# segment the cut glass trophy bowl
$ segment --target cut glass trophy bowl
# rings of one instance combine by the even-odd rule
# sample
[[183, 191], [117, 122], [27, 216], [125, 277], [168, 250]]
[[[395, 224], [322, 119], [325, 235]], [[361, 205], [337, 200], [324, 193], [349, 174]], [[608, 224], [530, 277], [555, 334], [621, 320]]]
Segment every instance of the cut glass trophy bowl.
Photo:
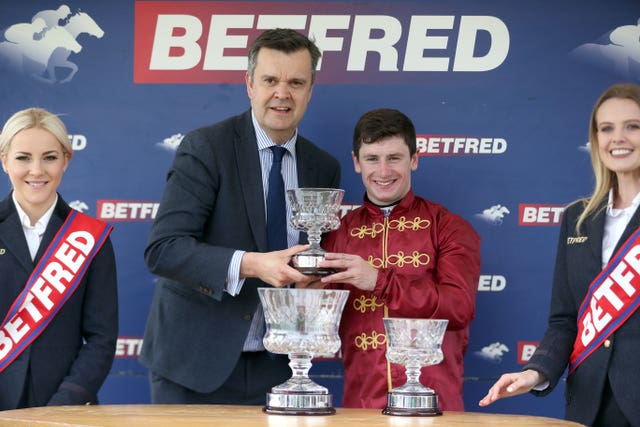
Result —
[[332, 403], [332, 397], [327, 388], [320, 385], [309, 378], [308, 373], [312, 365], [311, 361], [314, 356], [326, 356], [335, 354], [339, 350], [341, 343], [338, 332], [341, 315], [350, 291], [342, 290], [276, 288], [258, 288], [260, 300], [264, 309], [266, 325], [266, 332], [263, 342], [266, 349], [272, 353], [287, 354], [290, 360], [289, 365], [292, 371], [292, 377], [285, 382], [272, 388], [267, 395], [267, 403], [263, 411], [268, 413], [290, 415], [330, 415], [335, 413]]
[[320, 246], [321, 237], [323, 233], [337, 229], [340, 224], [340, 207], [345, 190], [326, 188], [298, 188], [287, 190], [287, 193], [292, 211], [291, 222], [294, 228], [306, 232], [311, 247], [307, 250], [295, 254], [292, 258], [291, 263], [296, 269], [304, 274], [323, 276], [335, 272], [331, 269], [319, 267], [319, 263], [324, 260], [325, 251]]
[[421, 384], [419, 380], [422, 367], [439, 364], [443, 359], [443, 354], [441, 347], [447, 325], [449, 320], [435, 319], [383, 318], [387, 339], [387, 348], [386, 357], [389, 362], [404, 365], [406, 370], [407, 382], [403, 385], [392, 389], [387, 395], [387, 406], [383, 409], [383, 414], [390, 415], [417, 416], [428, 416], [441, 415], [442, 411], [439, 406], [437, 393], [432, 389]]

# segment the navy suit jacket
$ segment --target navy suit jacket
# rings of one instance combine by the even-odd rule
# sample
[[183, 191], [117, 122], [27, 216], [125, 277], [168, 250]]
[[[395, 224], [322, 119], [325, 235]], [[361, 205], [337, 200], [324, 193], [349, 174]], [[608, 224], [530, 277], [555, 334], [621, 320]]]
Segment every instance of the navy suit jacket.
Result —
[[[145, 257], [149, 270], [159, 276], [148, 318], [140, 359], [141, 363], [155, 373], [202, 394], [214, 391], [222, 385], [237, 363], [254, 314], [259, 304], [257, 287], [268, 285], [257, 279], [247, 279], [238, 295], [232, 296], [224, 291], [230, 262], [235, 250], [268, 252], [264, 196], [257, 142], [250, 110], [242, 114], [191, 132], [185, 136], [177, 151], [156, 218], [152, 226]], [[298, 186], [336, 188], [340, 180], [340, 169], [337, 160], [299, 135], [296, 142]]]
[[[35, 341], [23, 351], [19, 357], [0, 374], [0, 410], [16, 409], [27, 381], [30, 406], [67, 405], [97, 403], [97, 394], [111, 367], [115, 352], [118, 330], [117, 293], [117, 283], [114, 253], [111, 242], [108, 238], [95, 257], [78, 288]], [[23, 289], [30, 275], [69, 213], [71, 208], [59, 197], [42, 239], [35, 261], [32, 261], [19, 217], [11, 195], [0, 202], [0, 276], [2, 280], [0, 287], [0, 321], [4, 319], [14, 301]]]
[[[559, 239], [551, 302], [549, 325], [543, 339], [525, 369], [531, 368], [543, 373], [550, 382], [550, 387], [534, 394], [543, 395], [548, 394], [561, 378], [567, 366], [577, 332], [577, 314], [591, 283], [602, 270], [602, 243], [604, 231], [605, 214], [603, 209], [583, 223], [581, 239], [567, 239], [576, 236], [575, 225], [583, 209], [582, 202], [578, 202], [568, 207], [564, 213]], [[637, 310], [609, 339], [610, 346], [600, 345], [566, 380], [566, 419], [589, 425], [594, 422], [601, 402], [605, 381], [608, 377], [616, 401], [627, 418], [634, 425], [640, 425], [640, 373], [637, 356], [640, 352], [640, 310]], [[635, 213], [620, 239], [614, 252], [621, 246], [640, 225], [640, 208]]]

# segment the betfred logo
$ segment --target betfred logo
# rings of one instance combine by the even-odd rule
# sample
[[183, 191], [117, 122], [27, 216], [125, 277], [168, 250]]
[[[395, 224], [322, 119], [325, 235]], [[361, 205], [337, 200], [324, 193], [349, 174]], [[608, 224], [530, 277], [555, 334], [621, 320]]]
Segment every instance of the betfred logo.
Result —
[[537, 342], [533, 342], [520, 341], [518, 344], [518, 357], [517, 364], [524, 364], [528, 363], [538, 346], [540, 344]]
[[279, 27], [297, 30], [313, 39], [323, 53], [318, 69], [318, 83], [425, 83], [425, 72], [439, 73], [433, 77], [438, 79], [443, 72], [485, 72], [497, 69], [507, 58], [510, 45], [509, 31], [504, 21], [496, 16], [438, 14], [421, 2], [394, 3], [282, 2], [241, 2], [135, 1], [134, 53], [134, 83], [243, 83], [247, 65], [247, 55], [250, 44], [264, 30]]
[[155, 217], [160, 203], [155, 202], [131, 201], [120, 200], [98, 200], [97, 205], [97, 218], [108, 222], [127, 221], [152, 221]]
[[73, 151], [80, 151], [85, 149], [87, 145], [87, 139], [85, 135], [77, 134], [70, 135], [72, 134], [69, 135], [69, 140], [72, 146]]
[[139, 356], [143, 341], [142, 338], [132, 337], [118, 337], [117, 342], [115, 356], [117, 358], [136, 358]]
[[480, 275], [478, 285], [478, 292], [499, 292], [503, 291], [506, 287], [507, 282], [505, 277], [501, 275]]
[[418, 134], [416, 137], [417, 153], [421, 156], [446, 156], [469, 155], [503, 154], [507, 149], [507, 142], [504, 138], [484, 137], [467, 137], [440, 135], [424, 135]]
[[550, 204], [519, 204], [519, 226], [547, 226], [560, 225], [562, 218], [562, 214], [565, 208], [565, 205]]

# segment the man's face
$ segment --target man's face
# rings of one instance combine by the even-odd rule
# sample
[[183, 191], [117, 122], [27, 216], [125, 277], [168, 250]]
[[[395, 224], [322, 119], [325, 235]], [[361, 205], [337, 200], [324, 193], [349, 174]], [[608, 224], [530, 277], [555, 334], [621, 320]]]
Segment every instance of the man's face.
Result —
[[409, 191], [411, 187], [411, 172], [417, 169], [418, 159], [417, 153], [411, 156], [409, 152], [409, 147], [401, 136], [391, 136], [372, 143], [361, 145], [358, 158], [352, 153], [355, 171], [361, 174], [362, 178], [369, 200], [378, 205], [387, 205], [395, 203], [404, 197]]
[[262, 48], [258, 53], [253, 79], [247, 73], [246, 78], [247, 91], [255, 117], [260, 125], [275, 143], [283, 143], [290, 139], [304, 114], [312, 94], [312, 74], [310, 53], [305, 49], [288, 54], [274, 49]]

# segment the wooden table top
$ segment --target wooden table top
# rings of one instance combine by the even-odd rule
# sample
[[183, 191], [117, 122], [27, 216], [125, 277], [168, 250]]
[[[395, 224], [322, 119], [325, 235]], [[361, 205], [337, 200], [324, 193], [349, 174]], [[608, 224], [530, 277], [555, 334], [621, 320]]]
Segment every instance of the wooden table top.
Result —
[[526, 427], [535, 426], [558, 427], [579, 426], [579, 424], [551, 418], [517, 415], [475, 413], [471, 412], [445, 412], [442, 416], [430, 417], [411, 417], [382, 415], [380, 410], [368, 409], [336, 408], [337, 414], [326, 416], [298, 416], [265, 414], [259, 406], [207, 405], [97, 405], [85, 406], [41, 407], [0, 412], [0, 426], [25, 426], [34, 427], [59, 426], [145, 427], [215, 426], [250, 427], [315, 427], [358, 426], [375, 427], [379, 426], [402, 427], [433, 426], [459, 427], [482, 426]]

